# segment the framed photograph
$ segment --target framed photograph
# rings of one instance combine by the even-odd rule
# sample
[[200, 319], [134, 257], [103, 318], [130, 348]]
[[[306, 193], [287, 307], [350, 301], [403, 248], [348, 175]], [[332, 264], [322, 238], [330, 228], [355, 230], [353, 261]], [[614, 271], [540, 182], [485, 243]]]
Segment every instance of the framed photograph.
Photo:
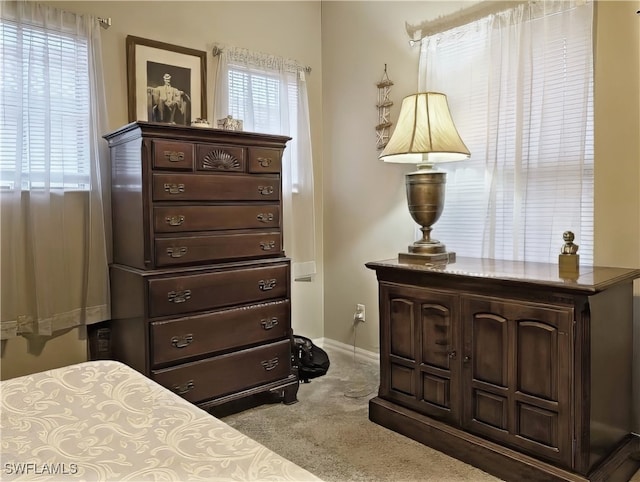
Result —
[[191, 121], [199, 118], [206, 119], [206, 52], [133, 36], [126, 37], [128, 108], [129, 121], [143, 121], [184, 125], [190, 125]]

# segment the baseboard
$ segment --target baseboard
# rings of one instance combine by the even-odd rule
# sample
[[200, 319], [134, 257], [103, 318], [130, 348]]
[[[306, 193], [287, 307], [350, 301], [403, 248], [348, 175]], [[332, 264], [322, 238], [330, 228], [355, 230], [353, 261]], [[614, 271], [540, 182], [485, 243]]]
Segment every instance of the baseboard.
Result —
[[[313, 341], [317, 346], [330, 348], [352, 356], [354, 355], [354, 347], [350, 345], [328, 338], [318, 338], [313, 340]], [[355, 358], [362, 361], [379, 363], [380, 358], [378, 353], [369, 351], [356, 347], [355, 350]]]

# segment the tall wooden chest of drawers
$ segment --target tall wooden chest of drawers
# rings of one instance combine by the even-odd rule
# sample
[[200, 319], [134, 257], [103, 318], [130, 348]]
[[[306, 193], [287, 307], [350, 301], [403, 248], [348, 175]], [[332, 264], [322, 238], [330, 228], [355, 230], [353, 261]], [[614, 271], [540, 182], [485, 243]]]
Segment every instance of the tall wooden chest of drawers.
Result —
[[268, 397], [290, 403], [296, 402], [298, 379], [291, 358], [292, 334], [290, 316], [290, 262], [283, 252], [281, 158], [289, 137], [140, 122], [133, 122], [106, 136], [111, 156], [112, 176], [113, 262], [110, 270], [112, 311], [111, 334], [113, 356], [203, 408], [214, 411], [235, 402]]

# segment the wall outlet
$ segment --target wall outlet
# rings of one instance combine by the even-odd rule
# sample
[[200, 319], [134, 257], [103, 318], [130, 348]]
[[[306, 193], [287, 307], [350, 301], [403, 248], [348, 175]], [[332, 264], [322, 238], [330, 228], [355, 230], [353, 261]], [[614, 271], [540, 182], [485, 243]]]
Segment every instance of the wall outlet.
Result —
[[363, 304], [357, 304], [356, 306], [356, 310], [354, 314], [354, 321], [359, 322], [365, 322], [365, 305]]

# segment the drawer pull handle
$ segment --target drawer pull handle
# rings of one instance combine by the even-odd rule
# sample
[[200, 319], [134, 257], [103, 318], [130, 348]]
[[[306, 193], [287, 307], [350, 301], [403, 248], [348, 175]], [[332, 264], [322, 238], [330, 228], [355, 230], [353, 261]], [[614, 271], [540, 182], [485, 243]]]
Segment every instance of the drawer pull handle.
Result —
[[269, 330], [273, 328], [277, 325], [278, 325], [278, 319], [275, 317], [273, 317], [269, 319], [265, 319], [261, 320], [261, 324], [262, 324], [264, 330]]
[[178, 151], [164, 151], [164, 155], [166, 159], [170, 162], [179, 162], [183, 161], [185, 156], [184, 152]]
[[271, 158], [262, 157], [258, 157], [257, 160], [261, 167], [265, 168], [270, 166], [270, 165], [273, 161], [273, 159]]
[[455, 359], [457, 355], [456, 351], [454, 350], [448, 353], [448, 357], [451, 359]]
[[192, 379], [182, 386], [178, 385], [176, 385], [172, 386], [172, 390], [179, 395], [183, 395], [192, 390], [195, 389], [195, 385]]
[[274, 218], [274, 217], [273, 213], [269, 213], [265, 214], [266, 213], [261, 213], [257, 215], [257, 220], [264, 223], [272, 222]]
[[193, 341], [193, 336], [192, 334], [188, 334], [180, 337], [176, 336], [172, 337], [171, 340], [171, 344], [176, 348], [184, 348], [191, 344]]
[[273, 241], [265, 242], [260, 242], [260, 246], [263, 251], [269, 251], [275, 248], [275, 241], [271, 240]]
[[185, 219], [185, 215], [171, 215], [173, 216], [168, 216], [165, 218], [165, 222], [171, 226], [179, 226], [184, 223]]
[[171, 291], [167, 293], [168, 301], [172, 303], [181, 303], [185, 302], [190, 299], [191, 295], [191, 290], [183, 290], [179, 291]]
[[167, 254], [172, 258], [179, 258], [183, 256], [187, 253], [188, 249], [187, 247], [180, 247], [174, 248], [169, 246], [166, 250]]
[[185, 190], [185, 186], [183, 183], [177, 184], [173, 184], [165, 183], [164, 186], [164, 190], [170, 194], [176, 194], [183, 193]]
[[276, 286], [277, 280], [275, 279], [270, 279], [266, 280], [260, 280], [258, 283], [259, 289], [262, 291], [267, 291], [271, 290]]
[[258, 190], [261, 195], [268, 195], [273, 194], [274, 190], [273, 186], [260, 186], [259, 185]]
[[277, 367], [279, 361], [277, 357], [274, 358], [269, 360], [265, 360], [261, 362], [261, 364], [265, 370], [266, 371], [270, 371]]

